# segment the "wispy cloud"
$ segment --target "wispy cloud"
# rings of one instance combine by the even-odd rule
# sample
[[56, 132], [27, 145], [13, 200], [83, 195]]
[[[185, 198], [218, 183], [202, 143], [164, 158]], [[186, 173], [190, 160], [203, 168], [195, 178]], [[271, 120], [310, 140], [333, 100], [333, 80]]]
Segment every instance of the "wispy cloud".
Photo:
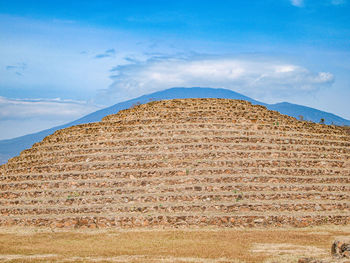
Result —
[[98, 54], [94, 57], [98, 59], [109, 57], [114, 57], [116, 53], [115, 49], [110, 49], [106, 50], [104, 53]]
[[65, 100], [57, 98], [58, 99], [13, 99], [0, 96], [0, 139], [7, 139], [16, 137], [36, 132], [66, 123], [67, 123], [87, 114], [100, 109], [101, 107], [85, 101]]
[[22, 76], [24, 71], [26, 70], [27, 66], [27, 64], [25, 63], [18, 63], [14, 65], [7, 65], [6, 68], [7, 71], [13, 71], [16, 75], [21, 76]]
[[294, 6], [298, 7], [302, 7], [304, 4], [304, 0], [290, 0], [291, 4]]
[[83, 101], [67, 100], [63, 100], [59, 98], [53, 99], [13, 99], [0, 96], [0, 121], [11, 119], [23, 119], [34, 118], [49, 119], [54, 118], [58, 120], [67, 119], [72, 120], [75, 118], [91, 112], [100, 108], [100, 107], [90, 103]]
[[63, 124], [77, 119], [80, 117], [99, 109], [100, 107], [90, 103], [82, 101], [55, 99], [12, 99], [0, 96], [0, 140], [4, 139], [8, 139], [36, 132]]
[[219, 88], [226, 88], [246, 94], [255, 98], [286, 98], [292, 94], [300, 94], [313, 92], [325, 86], [330, 86], [334, 80], [334, 76], [328, 72], [313, 72], [304, 67], [287, 62], [283, 62], [270, 58], [246, 57], [234, 58], [201, 56], [199, 57], [172, 57], [152, 58], [142, 62], [136, 62], [125, 65], [114, 67], [112, 77], [113, 83], [108, 89], [104, 91], [104, 95], [112, 96], [116, 100], [126, 99], [147, 93], [157, 91], [176, 86], [189, 87], [195, 86]]

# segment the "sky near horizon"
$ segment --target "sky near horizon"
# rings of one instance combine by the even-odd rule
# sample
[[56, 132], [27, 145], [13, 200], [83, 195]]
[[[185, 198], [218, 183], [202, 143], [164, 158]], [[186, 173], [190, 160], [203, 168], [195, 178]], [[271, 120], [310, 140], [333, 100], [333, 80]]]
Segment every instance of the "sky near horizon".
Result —
[[73, 1], [57, 0], [0, 0], [0, 140], [20, 136], [69, 122], [94, 111], [131, 98], [172, 87], [190, 87], [197, 86], [230, 89], [260, 101], [271, 103], [286, 101], [316, 108], [350, 119], [349, 101], [350, 95], [350, 0], [218, 0], [214, 1], [204, 0], [131, 0], [125, 1], [99, 0], [77, 0]]

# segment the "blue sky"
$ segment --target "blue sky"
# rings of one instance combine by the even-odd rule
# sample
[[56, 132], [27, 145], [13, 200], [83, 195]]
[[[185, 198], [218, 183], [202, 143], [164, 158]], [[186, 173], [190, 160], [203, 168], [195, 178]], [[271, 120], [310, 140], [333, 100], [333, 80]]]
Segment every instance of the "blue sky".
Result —
[[0, 0], [0, 139], [11, 138], [65, 123], [96, 110], [133, 97], [175, 86], [199, 86], [228, 88], [258, 100], [270, 103], [285, 101], [309, 106], [337, 114], [350, 120], [348, 103], [350, 96], [350, 0], [305, 0], [223, 1], [170, 0], [88, 1]]

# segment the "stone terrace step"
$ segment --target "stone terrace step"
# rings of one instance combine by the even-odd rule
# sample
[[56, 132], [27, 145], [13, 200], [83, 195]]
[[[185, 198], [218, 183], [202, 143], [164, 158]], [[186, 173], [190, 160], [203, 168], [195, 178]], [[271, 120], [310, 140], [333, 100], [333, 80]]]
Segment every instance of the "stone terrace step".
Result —
[[0, 167], [0, 225], [34, 225], [59, 227], [66, 226], [126, 226], [130, 227], [161, 224], [180, 225], [218, 225], [231, 226], [239, 224], [246, 226], [259, 224], [274, 225], [287, 224], [301, 226], [307, 224], [348, 223], [350, 218], [350, 135], [340, 127], [303, 122], [243, 101], [216, 99], [185, 99], [155, 102], [137, 106], [106, 117], [101, 122], [79, 125], [57, 131]]
[[178, 152], [170, 151], [139, 153], [132, 152], [123, 154], [117, 153], [107, 153], [103, 150], [97, 154], [84, 154], [71, 156], [67, 155], [57, 155], [50, 158], [45, 158], [43, 155], [39, 160], [38, 158], [24, 161], [18, 161], [17, 164], [21, 164], [24, 166], [40, 166], [60, 162], [65, 164], [69, 163], [87, 162], [110, 161], [112, 160], [120, 162], [131, 161], [137, 162], [144, 161], [153, 161], [151, 160], [167, 162], [172, 159], [184, 159], [191, 160], [194, 162], [205, 159], [215, 159], [230, 158], [235, 159], [239, 158], [246, 159], [252, 159], [250, 158], [259, 159], [272, 158], [275, 160], [290, 158], [296, 159], [320, 161], [324, 164], [329, 161], [339, 161], [343, 162], [346, 160], [350, 160], [350, 155], [328, 154], [320, 154], [316, 152], [305, 153], [301, 152], [271, 151], [237, 151], [227, 150], [223, 151], [207, 150], [202, 149], [199, 154], [198, 150], [176, 151]]
[[[286, 199], [291, 203], [304, 201], [316, 203], [319, 205], [326, 203], [337, 201], [350, 201], [350, 195], [340, 193], [306, 192], [295, 193], [293, 192], [286, 192], [280, 193], [266, 192], [262, 193], [252, 192], [239, 193], [236, 191], [228, 192], [224, 192], [217, 194], [201, 192], [177, 194], [172, 193], [168, 194], [165, 193], [161, 195], [156, 196], [152, 193], [136, 194], [132, 196], [124, 195], [110, 195], [98, 196], [90, 195], [86, 192], [73, 191], [65, 196], [58, 198], [49, 198], [45, 197], [35, 198], [27, 198], [3, 199], [0, 203], [1, 208], [22, 207], [28, 205], [39, 205], [43, 206], [50, 205], [62, 205], [66, 206], [84, 204], [103, 204], [106, 206], [113, 204], [121, 204], [125, 205], [127, 203], [134, 207], [136, 205], [142, 204], [142, 206], [155, 204], [164, 205], [164, 202], [182, 203], [183, 202], [202, 201], [206, 204], [213, 202], [219, 203], [223, 201], [225, 202], [238, 203], [248, 203], [249, 204], [269, 202], [273, 201], [285, 203]], [[320, 206], [318, 210], [323, 209]]]

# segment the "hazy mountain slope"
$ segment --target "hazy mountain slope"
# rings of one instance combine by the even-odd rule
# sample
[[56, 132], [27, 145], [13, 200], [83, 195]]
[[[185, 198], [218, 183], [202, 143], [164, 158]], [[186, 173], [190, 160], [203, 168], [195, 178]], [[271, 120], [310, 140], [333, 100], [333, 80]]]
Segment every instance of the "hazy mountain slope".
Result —
[[269, 105], [267, 107], [268, 109], [277, 111], [283, 114], [288, 115], [294, 117], [298, 119], [300, 115], [303, 116], [304, 120], [308, 120], [316, 122], [320, 122], [321, 118], [325, 119], [325, 123], [327, 124], [344, 125], [350, 125], [350, 121], [342, 118], [334, 114], [322, 111], [312, 108], [300, 105], [288, 103], [289, 102], [282, 102], [284, 103], [280, 103]]
[[181, 98], [222, 98], [246, 100], [254, 104], [264, 105], [269, 109], [278, 111], [284, 114], [296, 117], [303, 115], [305, 120], [311, 120], [317, 122], [322, 118], [326, 119], [326, 123], [332, 123], [340, 125], [350, 125], [350, 121], [329, 113], [324, 112], [311, 108], [288, 103], [280, 103], [272, 105], [257, 101], [238, 93], [224, 89], [202, 88], [173, 88], [149, 94], [130, 100], [116, 104], [112, 106], [92, 113], [72, 122], [36, 133], [31, 134], [7, 140], [0, 140], [0, 164], [5, 163], [8, 159], [17, 155], [23, 150], [31, 147], [35, 142], [39, 142], [45, 137], [51, 134], [57, 130], [75, 125], [92, 122], [100, 121], [104, 116], [116, 113], [121, 110], [128, 108], [137, 103], [146, 103], [152, 100], [157, 100]]

